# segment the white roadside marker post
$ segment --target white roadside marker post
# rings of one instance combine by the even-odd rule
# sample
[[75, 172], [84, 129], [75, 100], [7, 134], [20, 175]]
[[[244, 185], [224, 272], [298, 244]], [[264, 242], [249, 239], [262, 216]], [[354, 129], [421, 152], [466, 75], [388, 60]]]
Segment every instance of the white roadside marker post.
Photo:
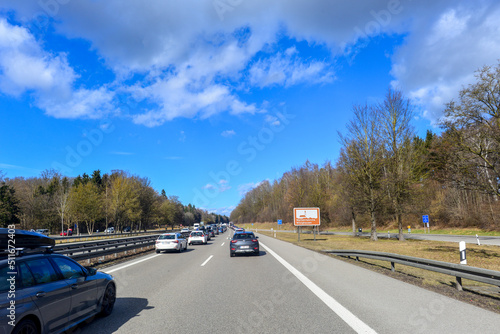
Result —
[[[462, 240], [459, 244], [460, 256], [460, 264], [465, 265], [467, 265], [466, 256], [466, 243], [463, 241]], [[462, 291], [463, 289], [462, 282], [462, 278], [457, 276], [456, 279], [456, 286], [457, 290]]]
[[480, 246], [480, 241], [478, 236], [476, 233], [477, 245]]

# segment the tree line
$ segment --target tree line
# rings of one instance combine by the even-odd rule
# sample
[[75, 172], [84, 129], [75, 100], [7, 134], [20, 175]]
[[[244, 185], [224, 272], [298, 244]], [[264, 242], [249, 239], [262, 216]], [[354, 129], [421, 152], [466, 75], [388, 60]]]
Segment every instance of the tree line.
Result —
[[383, 101], [373, 104], [353, 105], [352, 110], [353, 117], [346, 126], [346, 133], [339, 133], [341, 148], [339, 157], [335, 163], [328, 161], [321, 167], [308, 161], [302, 166], [295, 167], [273, 182], [264, 181], [245, 195], [231, 214], [231, 220], [237, 223], [250, 222], [274, 222], [278, 219], [293, 223], [293, 207], [320, 207], [322, 225], [338, 226], [347, 225], [352, 226], [353, 232], [359, 227], [369, 227], [373, 241], [377, 239], [377, 227], [397, 226], [399, 237], [403, 241], [403, 230], [408, 226], [421, 226], [422, 214], [429, 214], [432, 224], [444, 227], [474, 227], [499, 230], [500, 213], [500, 63], [495, 67], [486, 66], [476, 72], [476, 82], [462, 89], [457, 100], [445, 104], [440, 135], [428, 130], [424, 139], [416, 135], [412, 122], [415, 116], [415, 105], [398, 90], [389, 89]]
[[97, 230], [102, 231], [112, 225], [118, 232], [129, 226], [134, 230], [143, 230], [160, 227], [191, 226], [202, 221], [208, 223], [229, 223], [228, 217], [197, 208], [193, 204], [183, 205], [176, 196], [168, 196], [163, 189], [160, 194], [152, 187], [149, 179], [118, 170], [102, 175], [99, 169], [89, 175], [85, 173], [74, 178], [63, 176], [55, 170], [45, 170], [39, 177], [6, 179], [4, 174], [0, 174], [0, 221], [2, 228], [15, 223], [23, 229], [49, 229], [52, 233], [76, 227], [77, 231], [91, 233]]

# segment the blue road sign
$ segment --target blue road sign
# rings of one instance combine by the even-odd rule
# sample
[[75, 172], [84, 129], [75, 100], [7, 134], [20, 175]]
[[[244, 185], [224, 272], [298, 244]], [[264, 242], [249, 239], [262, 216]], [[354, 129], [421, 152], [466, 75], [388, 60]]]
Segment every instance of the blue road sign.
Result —
[[423, 222], [424, 223], [429, 223], [429, 216], [428, 215], [424, 215], [422, 216]]
[[278, 221], [278, 225], [281, 225], [282, 224], [282, 220], [280, 218]]

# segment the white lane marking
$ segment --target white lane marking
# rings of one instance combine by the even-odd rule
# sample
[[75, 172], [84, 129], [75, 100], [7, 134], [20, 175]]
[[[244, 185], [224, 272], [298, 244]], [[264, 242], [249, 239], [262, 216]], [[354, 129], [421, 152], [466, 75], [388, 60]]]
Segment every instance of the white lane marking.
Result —
[[115, 269], [109, 270], [110, 271], [103, 270], [104, 272], [109, 274], [111, 273], [125, 268], [139, 263], [145, 261], [149, 260], [161, 255], [162, 254], [157, 254], [147, 258], [143, 259], [123, 266]]
[[213, 256], [212, 254], [202, 265], [201, 263], [201, 266], [205, 266], [205, 264], [209, 262]]
[[259, 244], [272, 255], [296, 277], [319, 298], [334, 312], [350, 326], [354, 330], [358, 333], [372, 333], [376, 334], [376, 332], [353, 314], [309, 279], [268, 247], [261, 243]]
[[225, 242], [224, 242], [220, 245], [223, 246], [224, 246]]

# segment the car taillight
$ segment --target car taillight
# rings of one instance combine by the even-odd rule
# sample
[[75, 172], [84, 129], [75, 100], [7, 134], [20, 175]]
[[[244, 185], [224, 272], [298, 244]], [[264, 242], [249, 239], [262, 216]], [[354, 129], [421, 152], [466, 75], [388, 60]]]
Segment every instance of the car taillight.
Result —
[[252, 242], [257, 242], [257, 239], [253, 239]]
[[231, 243], [236, 243], [238, 241], [236, 240], [232, 240]]
[[179, 241], [178, 240], [174, 240], [173, 243], [178, 243]]
[[157, 244], [162, 242], [157, 240], [156, 242]]

